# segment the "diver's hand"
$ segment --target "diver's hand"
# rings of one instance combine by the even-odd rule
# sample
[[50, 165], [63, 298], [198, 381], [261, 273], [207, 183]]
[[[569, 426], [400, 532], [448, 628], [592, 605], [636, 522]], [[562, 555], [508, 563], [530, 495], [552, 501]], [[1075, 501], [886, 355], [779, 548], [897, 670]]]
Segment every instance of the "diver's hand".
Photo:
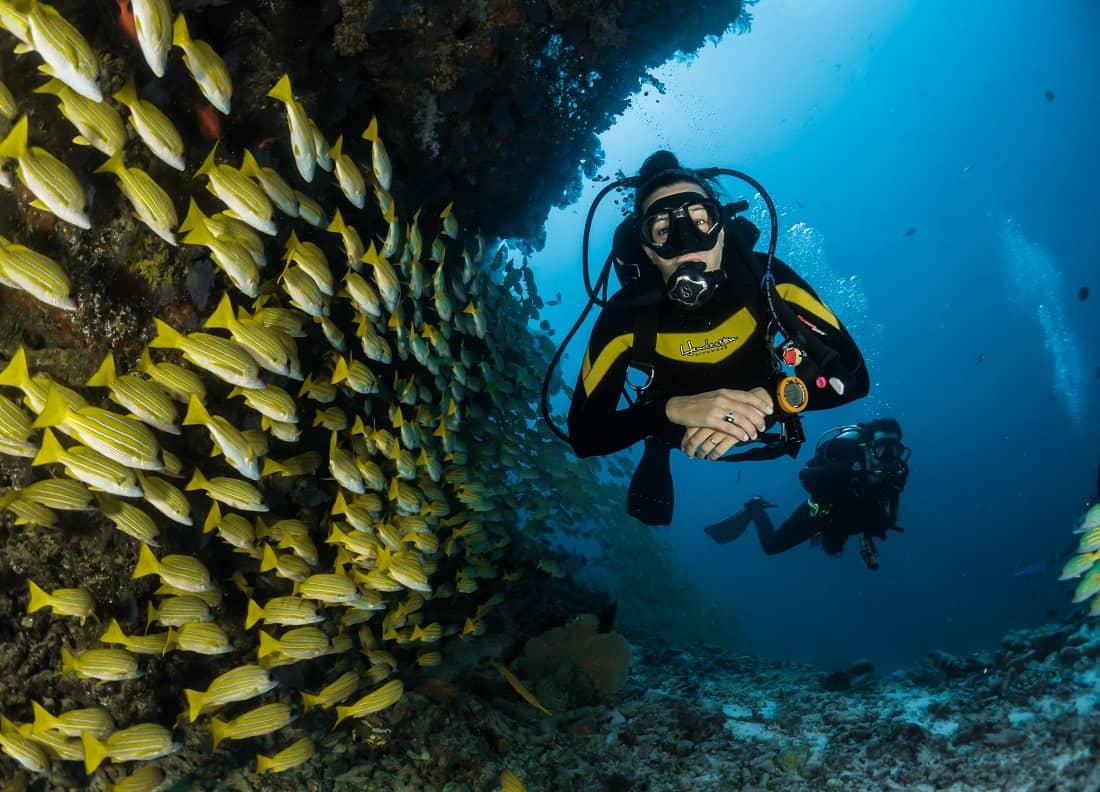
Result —
[[765, 429], [767, 417], [774, 410], [770, 394], [764, 388], [759, 387], [748, 391], [721, 389], [693, 395], [673, 397], [666, 403], [666, 415], [671, 422], [688, 428], [680, 446], [689, 456], [715, 459], [723, 455], [736, 443], [754, 441]]

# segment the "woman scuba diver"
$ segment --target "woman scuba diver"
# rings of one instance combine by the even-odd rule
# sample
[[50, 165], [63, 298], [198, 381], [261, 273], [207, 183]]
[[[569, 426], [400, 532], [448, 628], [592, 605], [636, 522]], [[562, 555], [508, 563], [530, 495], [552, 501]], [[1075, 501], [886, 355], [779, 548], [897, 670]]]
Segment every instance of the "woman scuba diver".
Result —
[[[589, 224], [599, 199], [614, 186], [634, 186], [634, 212], [617, 228], [612, 253], [595, 287], [590, 284], [587, 266], [587, 227], [584, 245], [585, 279], [591, 302], [563, 343], [563, 349], [594, 303], [603, 308], [592, 332], [568, 415], [568, 439], [578, 456], [606, 455], [646, 439], [646, 452], [633, 478], [628, 501], [629, 512], [646, 524], [669, 524], [672, 513], [672, 487], [668, 451], [674, 445], [694, 458], [729, 461], [795, 456], [803, 439], [798, 412], [832, 408], [866, 396], [870, 383], [860, 350], [840, 321], [801, 277], [774, 256], [778, 233], [774, 206], [760, 184], [740, 172], [723, 169], [691, 170], [682, 167], [673, 153], [661, 149], [646, 159], [636, 177], [607, 185], [589, 211]], [[721, 205], [713, 181], [718, 174], [736, 175], [757, 189], [768, 204], [773, 225], [767, 254], [752, 251], [760, 231], [737, 213], [748, 203]], [[624, 288], [608, 300], [597, 297], [613, 263]], [[628, 384], [634, 392], [634, 402], [620, 409], [620, 399]], [[544, 381], [544, 393], [560, 354], [560, 348]], [[764, 444], [726, 456], [737, 445]], [[550, 419], [545, 397], [542, 412]]]

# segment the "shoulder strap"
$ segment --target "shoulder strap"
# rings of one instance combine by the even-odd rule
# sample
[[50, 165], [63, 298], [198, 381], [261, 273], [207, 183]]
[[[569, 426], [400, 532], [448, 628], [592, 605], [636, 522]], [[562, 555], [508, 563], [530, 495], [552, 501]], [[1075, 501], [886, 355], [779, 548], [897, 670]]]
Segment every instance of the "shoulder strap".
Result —
[[634, 392], [634, 398], [640, 400], [656, 391], [651, 390], [654, 383], [656, 367], [656, 338], [661, 316], [660, 305], [654, 305], [648, 310], [635, 311], [634, 334], [630, 360], [628, 366], [639, 370], [646, 374], [647, 380], [642, 386], [628, 385]]

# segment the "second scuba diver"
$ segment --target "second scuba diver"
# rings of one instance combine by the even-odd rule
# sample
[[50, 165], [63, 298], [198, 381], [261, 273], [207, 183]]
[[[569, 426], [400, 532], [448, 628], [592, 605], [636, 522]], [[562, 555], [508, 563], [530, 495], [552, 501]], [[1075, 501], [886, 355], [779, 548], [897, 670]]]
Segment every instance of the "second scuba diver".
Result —
[[798, 476], [810, 497], [796, 508], [777, 531], [765, 510], [775, 506], [759, 496], [751, 498], [739, 513], [704, 529], [717, 543], [724, 544], [738, 538], [752, 521], [755, 525], [761, 546], [767, 555], [782, 553], [808, 540], [821, 544], [828, 555], [839, 555], [849, 536], [860, 536], [860, 556], [869, 569], [877, 571], [879, 564], [874, 539], [885, 539], [888, 530], [903, 531], [897, 524], [900, 497], [908, 478], [910, 449], [903, 444], [901, 427], [894, 418], [881, 418], [870, 422], [833, 428], [819, 438], [814, 456]]
[[[777, 234], [774, 206], [762, 187], [742, 173], [723, 170], [695, 171], [682, 168], [673, 153], [661, 150], [648, 157], [635, 180], [634, 212], [617, 228], [612, 256], [624, 288], [606, 301], [590, 338], [568, 415], [569, 440], [579, 457], [610, 454], [644, 439], [647, 447], [629, 488], [628, 511], [638, 519], [652, 526], [671, 522], [673, 497], [668, 451], [675, 445], [694, 458], [729, 461], [795, 456], [803, 439], [798, 412], [829, 409], [863, 397], [869, 392], [869, 378], [861, 352], [843, 324], [798, 274], [774, 256]], [[735, 213], [748, 204], [721, 205], [710, 180], [719, 173], [733, 174], [757, 187], [767, 202], [773, 222], [768, 254], [752, 251], [760, 231]], [[629, 384], [636, 401], [620, 409], [620, 397]], [[727, 455], [735, 445], [764, 444]], [[795, 377], [783, 376], [783, 365], [793, 369]], [[645, 378], [640, 386], [628, 379]], [[777, 334], [786, 340], [776, 347]]]

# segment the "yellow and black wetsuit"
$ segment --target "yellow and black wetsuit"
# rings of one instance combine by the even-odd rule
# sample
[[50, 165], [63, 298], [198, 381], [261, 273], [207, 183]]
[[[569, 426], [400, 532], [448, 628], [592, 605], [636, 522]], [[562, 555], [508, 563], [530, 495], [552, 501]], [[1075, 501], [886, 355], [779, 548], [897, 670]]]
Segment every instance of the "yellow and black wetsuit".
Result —
[[[623, 307], [624, 300], [617, 294], [597, 319], [584, 359], [568, 415], [569, 432], [574, 451], [581, 457], [613, 453], [651, 435], [678, 446], [685, 429], [669, 422], [664, 411], [669, 397], [695, 394], [721, 388], [744, 390], [771, 385], [774, 375], [767, 337], [771, 315], [757, 278], [748, 268], [734, 244], [726, 244], [722, 265], [728, 276], [710, 301], [695, 310], [681, 310], [667, 300], [654, 307]], [[811, 389], [807, 410], [828, 409], [866, 396], [870, 385], [862, 354], [842, 323], [817, 296], [813, 289], [785, 263], [773, 258], [772, 268], [778, 296], [790, 306], [804, 330], [814, 334], [823, 344], [836, 352], [839, 364], [847, 373], [843, 396], [828, 387], [814, 387], [818, 372], [811, 361], [805, 361], [795, 369]], [[619, 403], [632, 357], [638, 311], [658, 311], [652, 385], [637, 403], [619, 410]], [[753, 253], [762, 273], [766, 260], [765, 253]]]

